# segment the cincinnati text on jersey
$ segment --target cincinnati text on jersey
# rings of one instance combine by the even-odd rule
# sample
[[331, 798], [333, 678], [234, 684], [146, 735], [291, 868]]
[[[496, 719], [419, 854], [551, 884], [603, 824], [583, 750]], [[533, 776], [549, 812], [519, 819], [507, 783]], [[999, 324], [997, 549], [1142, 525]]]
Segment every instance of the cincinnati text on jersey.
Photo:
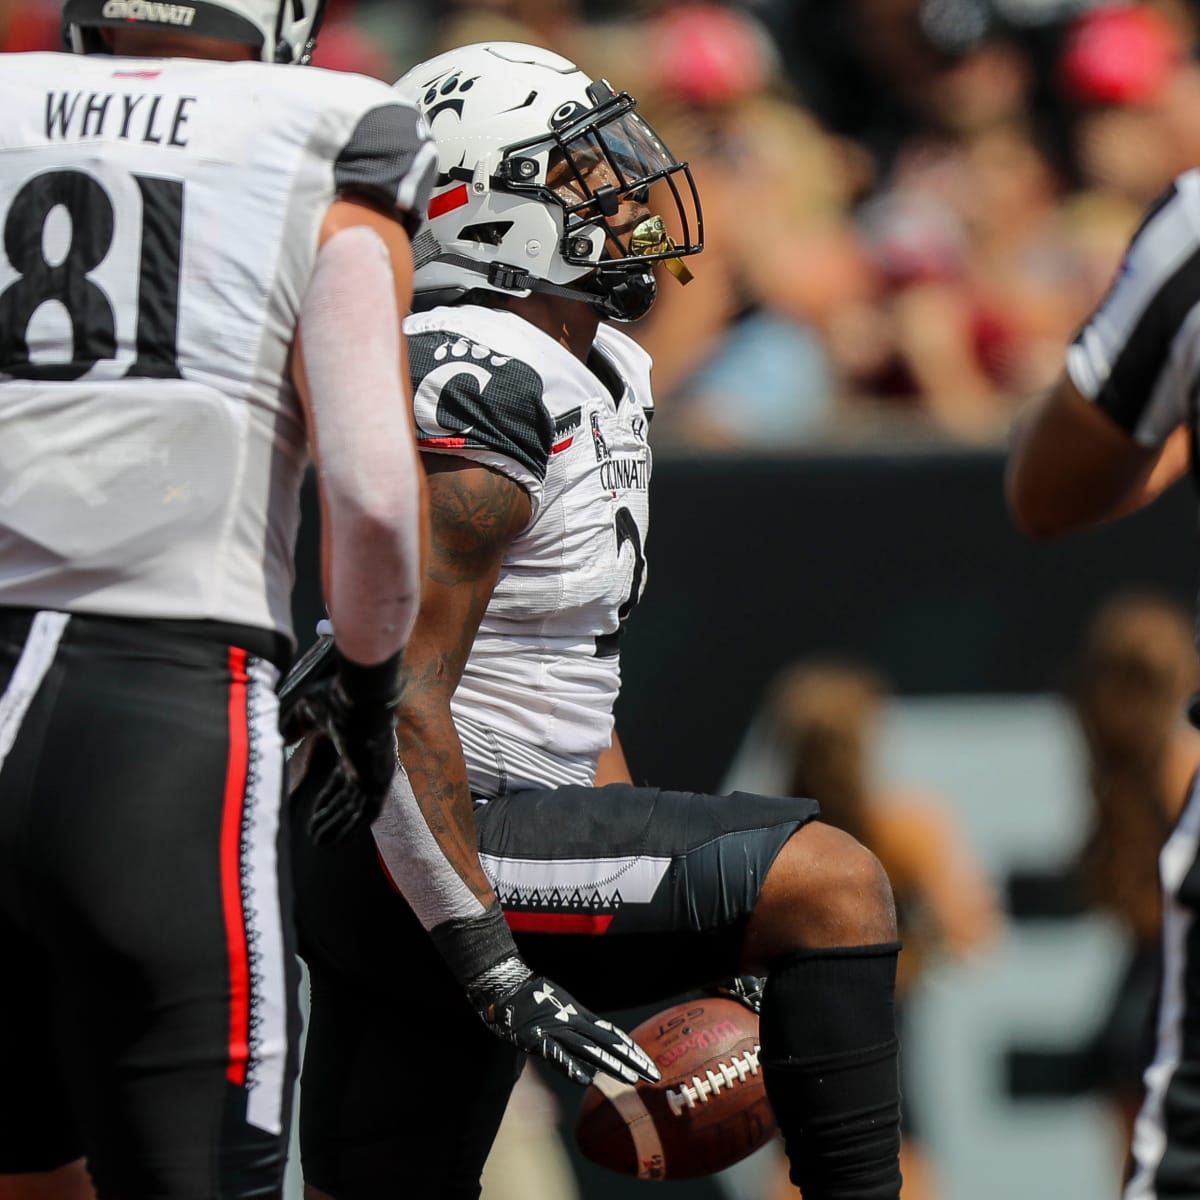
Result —
[[599, 465], [600, 482], [603, 489], [612, 492], [634, 490], [644, 491], [648, 489], [649, 473], [649, 463], [644, 455], [634, 456], [617, 455], [606, 459]]
[[158, 0], [107, 0], [101, 12], [104, 18], [133, 21], [141, 21], [145, 20], [182, 26], [190, 26], [194, 21], [195, 9], [189, 6], [158, 2]]

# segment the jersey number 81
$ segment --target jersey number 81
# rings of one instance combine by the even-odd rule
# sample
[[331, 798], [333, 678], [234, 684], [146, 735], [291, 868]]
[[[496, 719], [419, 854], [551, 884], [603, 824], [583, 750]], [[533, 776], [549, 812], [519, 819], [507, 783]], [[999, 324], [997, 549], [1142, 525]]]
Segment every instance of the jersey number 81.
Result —
[[[114, 243], [115, 211], [113, 200], [99, 181], [79, 170], [55, 170], [32, 177], [17, 192], [4, 216], [3, 247], [17, 278], [0, 291], [0, 372], [30, 380], [73, 380], [81, 377], [99, 362], [117, 357], [116, 312], [113, 300], [91, 275], [108, 257]], [[183, 210], [183, 184], [179, 180], [133, 175], [141, 197], [142, 217], [137, 266], [136, 356], [125, 377], [180, 378], [177, 360], [178, 309]], [[48, 354], [31, 358], [28, 337], [35, 312], [50, 300], [59, 303], [69, 319], [73, 343], [69, 358], [51, 361]], [[64, 253], [53, 262], [46, 252], [46, 231], [52, 213], [61, 207], [70, 220], [70, 237]]]

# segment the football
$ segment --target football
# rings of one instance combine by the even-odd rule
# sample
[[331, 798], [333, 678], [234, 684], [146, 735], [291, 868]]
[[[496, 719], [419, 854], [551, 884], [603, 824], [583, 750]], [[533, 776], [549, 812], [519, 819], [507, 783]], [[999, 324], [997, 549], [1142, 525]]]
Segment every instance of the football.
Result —
[[655, 1062], [663, 1075], [659, 1084], [640, 1083], [635, 1087], [600, 1074], [585, 1091], [575, 1126], [575, 1140], [585, 1158], [619, 1173], [647, 1180], [682, 1180], [711, 1174], [733, 1165], [768, 1141], [777, 1131], [759, 1066], [758, 1018], [746, 1005], [724, 997], [706, 997], [670, 1006], [640, 1024], [630, 1034]]

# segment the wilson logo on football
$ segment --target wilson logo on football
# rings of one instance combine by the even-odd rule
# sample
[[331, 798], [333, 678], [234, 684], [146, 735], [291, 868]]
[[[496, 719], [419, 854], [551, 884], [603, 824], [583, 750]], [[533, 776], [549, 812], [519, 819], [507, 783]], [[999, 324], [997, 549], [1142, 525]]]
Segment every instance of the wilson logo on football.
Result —
[[196, 10], [189, 6], [158, 2], [154, 0], [107, 0], [102, 11], [103, 17], [137, 22], [142, 21], [181, 26], [192, 26]]
[[721, 1022], [711, 1027], [703, 1029], [675, 1043], [655, 1057], [660, 1068], [665, 1070], [680, 1057], [692, 1051], [719, 1044], [724, 1037], [737, 1037], [737, 1027], [731, 1022]]

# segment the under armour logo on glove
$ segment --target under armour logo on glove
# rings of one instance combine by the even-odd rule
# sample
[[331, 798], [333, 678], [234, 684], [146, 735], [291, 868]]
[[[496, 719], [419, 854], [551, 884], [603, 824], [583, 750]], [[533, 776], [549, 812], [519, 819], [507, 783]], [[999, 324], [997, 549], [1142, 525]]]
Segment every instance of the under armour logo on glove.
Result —
[[577, 1015], [578, 1011], [573, 1003], [564, 1004], [558, 999], [552, 986], [547, 983], [543, 989], [534, 991], [534, 998], [540, 1005], [548, 1001], [556, 1008], [556, 1019], [563, 1021], [570, 1021], [571, 1017]]
[[[559, 986], [542, 977], [535, 977], [519, 957], [511, 956], [481, 974], [467, 985], [468, 996], [485, 1023], [494, 1033], [524, 1050], [553, 1064], [572, 1081], [586, 1086], [600, 1070], [631, 1086], [641, 1079], [656, 1083], [661, 1077], [657, 1067], [624, 1031], [590, 1013]], [[555, 1009], [551, 1025], [544, 1024], [546, 1005]]]

